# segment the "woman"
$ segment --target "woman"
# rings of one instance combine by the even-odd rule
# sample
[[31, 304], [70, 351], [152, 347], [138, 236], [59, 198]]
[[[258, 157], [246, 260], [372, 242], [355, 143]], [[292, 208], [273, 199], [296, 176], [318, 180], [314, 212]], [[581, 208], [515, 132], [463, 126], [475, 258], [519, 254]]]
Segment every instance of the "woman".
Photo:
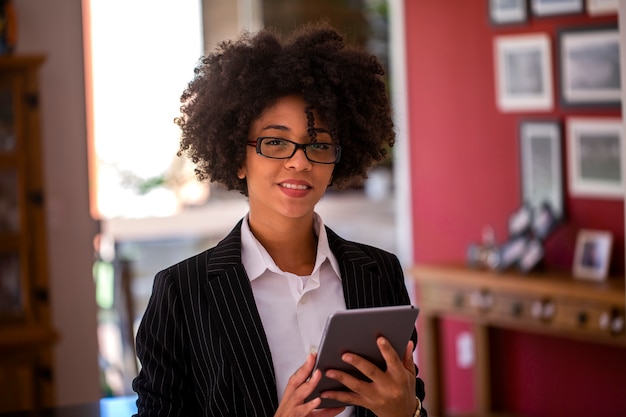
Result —
[[369, 384], [337, 371], [327, 373], [353, 391], [327, 392], [321, 395], [351, 404], [346, 408], [316, 409], [321, 400], [304, 401], [322, 377], [318, 371], [312, 374], [317, 348], [327, 316], [336, 310], [410, 303], [400, 265], [394, 255], [366, 245], [345, 241], [326, 227], [314, 209], [330, 184], [341, 190], [364, 179], [368, 168], [385, 157], [385, 147], [393, 145], [394, 131], [381, 67], [374, 57], [359, 48], [344, 45], [341, 35], [325, 23], [303, 27], [285, 41], [267, 29], [220, 45], [219, 49], [199, 62], [195, 77], [181, 97], [181, 116], [175, 120], [182, 130], [181, 151], [194, 161], [198, 178], [216, 181], [249, 197], [249, 212], [219, 245], [156, 274], [152, 295], [137, 334], [137, 353], [143, 367], [132, 386], [138, 392], [138, 416], [354, 416], [405, 417], [419, 415], [425, 391], [412, 359], [416, 333], [400, 358], [382, 337], [377, 342], [387, 364], [386, 372], [353, 353], [343, 358], [370, 378]]

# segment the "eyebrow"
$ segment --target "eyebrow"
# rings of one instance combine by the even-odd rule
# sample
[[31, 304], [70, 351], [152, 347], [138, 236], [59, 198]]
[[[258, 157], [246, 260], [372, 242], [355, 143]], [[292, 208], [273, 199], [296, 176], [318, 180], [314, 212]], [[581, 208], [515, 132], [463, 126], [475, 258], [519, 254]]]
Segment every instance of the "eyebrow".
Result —
[[[283, 131], [290, 131], [292, 130], [288, 127], [283, 125], [268, 125], [263, 128], [262, 131], [273, 129]], [[327, 129], [318, 127], [314, 127], [313, 130], [317, 133], [325, 133], [330, 135], [330, 131]]]

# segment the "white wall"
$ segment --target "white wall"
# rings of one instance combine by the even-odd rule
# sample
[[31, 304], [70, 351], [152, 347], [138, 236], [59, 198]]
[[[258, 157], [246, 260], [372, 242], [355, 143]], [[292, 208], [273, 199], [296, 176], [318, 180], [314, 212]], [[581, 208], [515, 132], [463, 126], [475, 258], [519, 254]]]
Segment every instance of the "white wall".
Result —
[[48, 217], [49, 263], [53, 322], [61, 337], [55, 349], [55, 375], [58, 405], [82, 403], [98, 399], [100, 395], [97, 356], [97, 313], [92, 273], [94, 224], [89, 214], [87, 151], [84, 85], [81, 0], [14, 0], [18, 22], [18, 53], [44, 53], [47, 57], [40, 76], [41, 93], [42, 129], [44, 147], [45, 199]]

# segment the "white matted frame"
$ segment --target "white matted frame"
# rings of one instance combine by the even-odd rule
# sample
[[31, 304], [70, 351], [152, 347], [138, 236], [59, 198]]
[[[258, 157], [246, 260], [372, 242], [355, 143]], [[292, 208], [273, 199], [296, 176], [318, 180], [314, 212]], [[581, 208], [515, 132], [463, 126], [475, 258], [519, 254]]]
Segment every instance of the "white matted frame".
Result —
[[594, 230], [583, 229], [578, 232], [574, 257], [574, 261], [572, 271], [574, 278], [585, 280], [601, 281], [607, 279], [610, 263], [613, 238], [611, 232]]
[[545, 33], [536, 33], [534, 34], [512, 35], [498, 36], [494, 38], [494, 58], [496, 77], [496, 98], [499, 109], [504, 112], [517, 111], [550, 111], [553, 106], [553, 88], [550, 38]]
[[545, 16], [580, 13], [584, 10], [584, 0], [531, 0], [531, 7], [532, 11], [535, 16]]
[[619, 0], [587, 0], [586, 6], [587, 12], [591, 15], [616, 14], [618, 10], [619, 4]]
[[528, 13], [526, 0], [489, 0], [489, 18], [492, 24], [498, 25], [518, 23], [527, 21], [528, 17]]
[[561, 219], [564, 213], [563, 200], [561, 129], [560, 123], [556, 121], [533, 121], [529, 120], [520, 122], [519, 134], [520, 138], [522, 201], [535, 211], [540, 210], [543, 204], [547, 203], [556, 219]]
[[623, 140], [623, 126], [620, 118], [580, 118], [571, 118], [567, 120], [567, 134], [569, 191], [572, 196], [618, 199], [623, 199], [625, 190], [624, 183], [624, 162], [622, 158]]
[[619, 32], [617, 26], [569, 28], [561, 30], [558, 35], [559, 48], [560, 88], [561, 101], [564, 106], [599, 105], [619, 105], [621, 97], [619, 38]]

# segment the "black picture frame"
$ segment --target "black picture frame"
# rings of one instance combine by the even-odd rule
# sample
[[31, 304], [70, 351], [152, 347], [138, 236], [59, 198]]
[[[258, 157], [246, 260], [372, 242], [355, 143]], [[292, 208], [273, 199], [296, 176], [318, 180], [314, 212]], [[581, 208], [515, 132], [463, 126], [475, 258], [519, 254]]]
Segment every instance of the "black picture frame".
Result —
[[609, 25], [561, 28], [557, 32], [559, 93], [560, 105], [566, 108], [579, 107], [619, 107], [621, 103], [620, 58], [620, 46], [619, 31], [616, 24]]
[[564, 194], [562, 138], [562, 127], [559, 120], [533, 120], [529, 119], [520, 121], [519, 128], [520, 161], [521, 175], [521, 197], [523, 202], [530, 207], [534, 213], [544, 209], [544, 205], [549, 206], [552, 216], [556, 219], [563, 219], [565, 210], [564, 205]]

